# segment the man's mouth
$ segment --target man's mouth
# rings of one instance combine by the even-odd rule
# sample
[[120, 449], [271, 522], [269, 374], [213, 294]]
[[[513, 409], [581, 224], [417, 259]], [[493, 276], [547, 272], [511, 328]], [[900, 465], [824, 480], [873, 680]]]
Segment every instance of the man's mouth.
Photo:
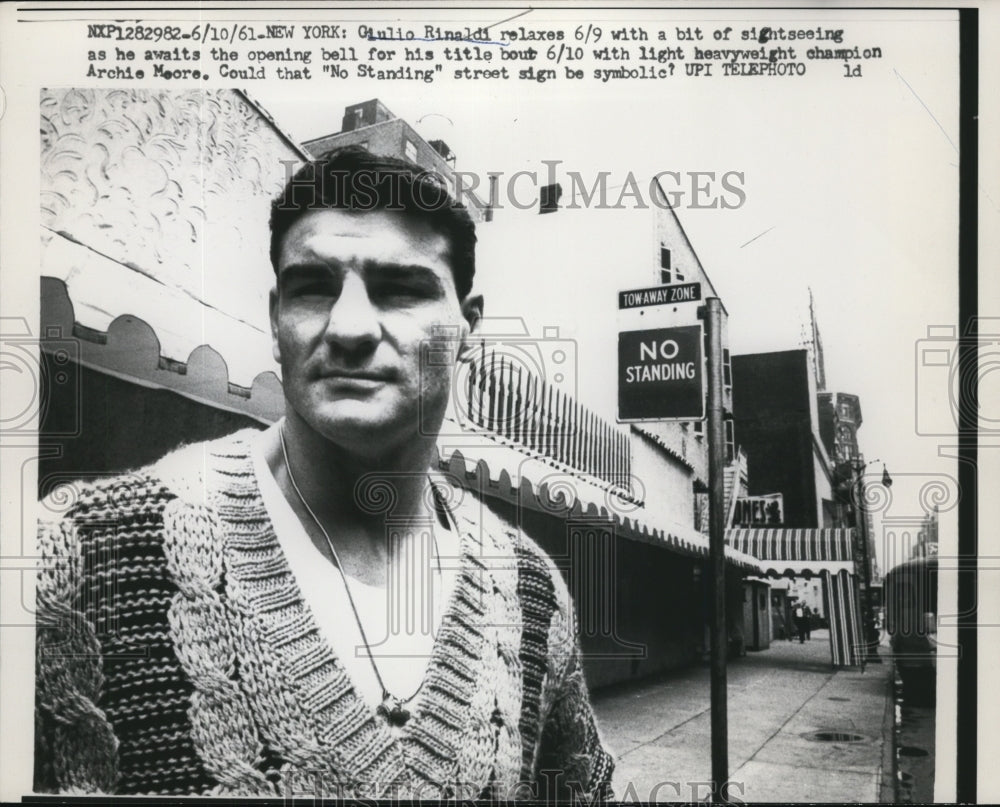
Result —
[[383, 383], [391, 381], [393, 377], [391, 373], [384, 371], [337, 370], [320, 374], [320, 379], [338, 382], [368, 384]]

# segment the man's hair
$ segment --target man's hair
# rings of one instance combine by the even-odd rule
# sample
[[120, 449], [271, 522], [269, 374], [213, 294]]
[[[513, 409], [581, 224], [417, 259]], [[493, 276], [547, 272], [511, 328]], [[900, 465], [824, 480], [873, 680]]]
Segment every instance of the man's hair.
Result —
[[283, 191], [272, 203], [270, 221], [270, 259], [276, 275], [283, 238], [295, 222], [308, 211], [330, 209], [363, 212], [375, 210], [399, 211], [415, 220], [423, 220], [449, 240], [449, 260], [460, 301], [470, 292], [475, 271], [476, 226], [464, 206], [452, 199], [442, 176], [410, 162], [387, 156], [378, 156], [359, 146], [348, 146], [330, 152], [306, 163], [290, 178]]

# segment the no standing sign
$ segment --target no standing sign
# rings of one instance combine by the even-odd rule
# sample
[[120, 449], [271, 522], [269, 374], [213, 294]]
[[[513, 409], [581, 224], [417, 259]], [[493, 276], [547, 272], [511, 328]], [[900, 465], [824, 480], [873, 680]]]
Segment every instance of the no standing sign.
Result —
[[703, 328], [700, 324], [674, 327], [620, 332], [618, 340], [618, 419], [622, 422], [657, 420], [695, 421], [705, 418], [705, 376], [703, 360]]
[[702, 302], [702, 289], [700, 281], [625, 290], [618, 292], [618, 308], [628, 321], [620, 321], [623, 326], [644, 324], [645, 328], [619, 330], [618, 342], [618, 422], [661, 421], [697, 421], [705, 418], [706, 376], [704, 361], [704, 332], [702, 324], [692, 324], [696, 308], [688, 304]]

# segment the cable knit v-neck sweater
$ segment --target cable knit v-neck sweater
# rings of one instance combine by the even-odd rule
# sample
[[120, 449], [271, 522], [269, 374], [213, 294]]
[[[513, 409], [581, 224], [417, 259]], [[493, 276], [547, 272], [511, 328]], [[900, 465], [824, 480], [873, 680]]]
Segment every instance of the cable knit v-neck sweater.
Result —
[[36, 791], [388, 798], [499, 798], [608, 797], [613, 761], [600, 742], [583, 676], [570, 599], [562, 578], [542, 551], [469, 494], [455, 488], [451, 508], [463, 536], [459, 578], [447, 604], [412, 718], [396, 732], [360, 698], [302, 598], [264, 507], [249, 454], [253, 431], [187, 447], [143, 470], [74, 488], [72, 502], [60, 501], [60, 516], [39, 523], [41, 562], [37, 587]]

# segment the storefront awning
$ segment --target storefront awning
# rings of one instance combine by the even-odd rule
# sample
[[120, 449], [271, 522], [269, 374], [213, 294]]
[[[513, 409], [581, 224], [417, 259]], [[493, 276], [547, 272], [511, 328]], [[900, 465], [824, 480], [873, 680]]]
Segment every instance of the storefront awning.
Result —
[[[709, 539], [694, 528], [679, 524], [652, 523], [642, 504], [596, 478], [575, 471], [538, 455], [514, 441], [483, 431], [475, 431], [464, 423], [460, 434], [447, 428], [453, 421], [447, 420], [438, 446], [441, 470], [454, 476], [462, 486], [543, 512], [549, 512], [563, 518], [594, 518], [614, 524], [616, 534], [628, 539], [663, 547], [683, 555], [708, 559]], [[727, 545], [725, 553], [727, 564], [755, 575], [763, 572], [757, 559], [734, 547]]]
[[[212, 407], [237, 412], [269, 425], [285, 412], [282, 389], [269, 352], [269, 337], [223, 317], [202, 317], [193, 313], [198, 304], [188, 299], [191, 309], [151, 298], [142, 315], [131, 312], [112, 317], [81, 316], [62, 279], [43, 275], [40, 280], [41, 290], [40, 321], [42, 350], [59, 356], [70, 343], [73, 359], [82, 365], [141, 386], [169, 390]], [[203, 324], [202, 328], [187, 331], [181, 340], [176, 322], [189, 321], [192, 316]], [[176, 321], [172, 328], [164, 325], [172, 316]], [[226, 339], [212, 336], [227, 332]], [[232, 374], [235, 366], [240, 375]]]
[[727, 549], [731, 547], [758, 558], [765, 574], [770, 577], [818, 577], [822, 579], [824, 602], [830, 629], [829, 636], [832, 663], [836, 666], [854, 666], [862, 663], [864, 654], [857, 580], [855, 574], [853, 554], [854, 529], [780, 528], [730, 529], [726, 531]]
[[751, 528], [747, 529], [730, 529], [726, 531], [726, 546], [759, 559], [765, 574], [772, 577], [793, 576], [818, 576], [825, 571], [835, 575], [841, 571], [854, 572], [853, 539], [854, 530], [847, 528]]

